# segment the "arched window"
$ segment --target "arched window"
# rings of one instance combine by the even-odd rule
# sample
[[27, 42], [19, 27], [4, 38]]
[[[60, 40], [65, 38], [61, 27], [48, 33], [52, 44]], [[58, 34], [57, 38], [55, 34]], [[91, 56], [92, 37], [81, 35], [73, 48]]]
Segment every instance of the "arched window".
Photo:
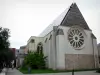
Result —
[[42, 54], [43, 52], [43, 44], [40, 42], [37, 46], [37, 52]]
[[34, 43], [36, 41], [33, 39], [31, 39], [31, 43]]
[[50, 35], [49, 40], [51, 40], [52, 36], [53, 35]]
[[47, 37], [45, 40], [45, 44], [47, 41]]

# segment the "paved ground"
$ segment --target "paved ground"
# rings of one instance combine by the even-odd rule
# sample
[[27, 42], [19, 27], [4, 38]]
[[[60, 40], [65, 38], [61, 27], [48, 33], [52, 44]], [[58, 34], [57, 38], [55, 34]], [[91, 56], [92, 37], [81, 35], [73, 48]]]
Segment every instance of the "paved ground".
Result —
[[6, 75], [25, 75], [23, 74], [19, 71], [17, 69], [13, 69], [13, 70], [10, 68], [9, 68]]
[[[46, 74], [48, 73], [44, 74], [23, 74], [16, 69], [13, 69], [12, 71], [11, 67], [9, 70], [8, 68], [8, 71], [6, 75], [71, 75], [73, 74], [71, 72], [67, 73], [52, 73]], [[100, 75], [100, 73], [96, 73], [95, 71], [84, 71], [82, 72], [75, 72], [74, 75]], [[0, 75], [4, 75], [6, 74], [1, 73], [3, 74], [0, 74]]]
[[7, 69], [5, 68], [3, 68], [2, 73], [1, 71], [0, 75], [6, 75]]
[[1, 73], [0, 75], [5, 75], [5, 73]]
[[[87, 71], [89, 72], [86, 71], [84, 72], [75, 72], [74, 75], [100, 75], [100, 73], [95, 73], [95, 71]], [[46, 74], [39, 74], [42, 75], [72, 75], [72, 73], [70, 72], [68, 73], [58, 73]], [[31, 74], [32, 75], [40, 75], [38, 74]], [[25, 74], [25, 75], [29, 75], [29, 74]]]

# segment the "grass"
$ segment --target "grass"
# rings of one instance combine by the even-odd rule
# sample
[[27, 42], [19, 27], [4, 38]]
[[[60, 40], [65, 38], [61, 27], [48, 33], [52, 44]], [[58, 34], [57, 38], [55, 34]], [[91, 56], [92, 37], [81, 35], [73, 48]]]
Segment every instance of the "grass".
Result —
[[[30, 74], [35, 74], [39, 73], [37, 74], [46, 73], [57, 73], [68, 72], [72, 72], [72, 70], [65, 70], [61, 71], [63, 70], [58, 70], [46, 69], [32, 69]], [[24, 74], [28, 74], [28, 69], [26, 68], [19, 68], [19, 71], [23, 73]], [[97, 70], [95, 69], [82, 69], [80, 70], [74, 70], [74, 72], [89, 71]]]
[[[31, 74], [36, 74], [39, 73], [37, 74], [44, 73], [57, 73], [61, 72], [57, 70], [45, 69], [32, 69], [31, 72]], [[23, 69], [21, 68], [18, 70], [24, 74], [28, 74], [28, 69]]]

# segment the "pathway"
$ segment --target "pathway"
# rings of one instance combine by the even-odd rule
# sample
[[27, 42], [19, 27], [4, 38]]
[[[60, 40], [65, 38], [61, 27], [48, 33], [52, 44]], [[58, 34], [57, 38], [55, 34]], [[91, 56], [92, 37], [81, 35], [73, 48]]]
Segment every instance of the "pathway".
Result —
[[9, 68], [6, 75], [25, 75], [23, 74], [19, 71], [17, 69], [13, 69], [13, 70], [10, 68]]
[[5, 73], [0, 73], [0, 75], [5, 75]]
[[[13, 71], [10, 67], [10, 69], [8, 69], [7, 75], [72, 75], [72, 73], [71, 72], [67, 73], [52, 73], [40, 74], [23, 74], [19, 71], [17, 69], [13, 69]], [[100, 75], [100, 73], [96, 73], [95, 71], [84, 71], [82, 72], [75, 72], [74, 75]], [[4, 75], [5, 74], [0, 74], [0, 75]]]

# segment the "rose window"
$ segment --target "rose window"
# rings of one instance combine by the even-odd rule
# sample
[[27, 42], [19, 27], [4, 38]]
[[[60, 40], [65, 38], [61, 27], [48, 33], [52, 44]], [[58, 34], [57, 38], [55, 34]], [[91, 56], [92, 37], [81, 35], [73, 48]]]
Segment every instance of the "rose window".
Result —
[[84, 36], [82, 30], [78, 29], [80, 28], [74, 27], [70, 29], [68, 33], [68, 39], [72, 47], [73, 46], [75, 49], [79, 49], [83, 47], [84, 43]]

